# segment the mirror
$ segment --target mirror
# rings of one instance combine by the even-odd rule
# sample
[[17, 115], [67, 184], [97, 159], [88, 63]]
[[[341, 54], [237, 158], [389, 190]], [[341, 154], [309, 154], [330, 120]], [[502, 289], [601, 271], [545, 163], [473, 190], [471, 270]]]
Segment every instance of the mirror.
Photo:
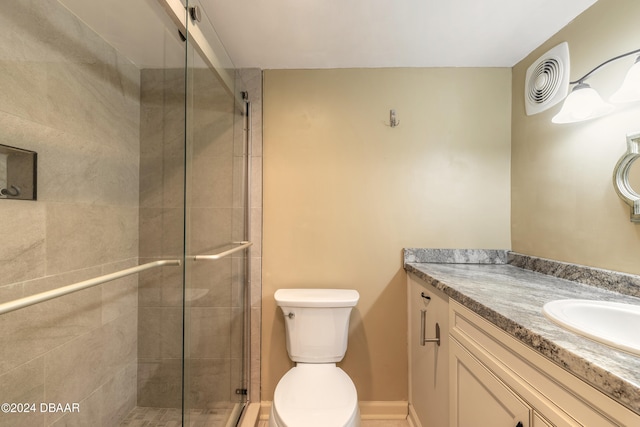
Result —
[[640, 132], [627, 135], [627, 152], [620, 158], [615, 167], [613, 177], [613, 182], [617, 193], [621, 199], [631, 207], [631, 213], [630, 220], [633, 222], [640, 222], [640, 194], [633, 190], [630, 179], [632, 166], [637, 158], [640, 157]]
[[36, 200], [37, 153], [32, 151], [17, 148], [4, 145], [0, 145], [0, 199]]

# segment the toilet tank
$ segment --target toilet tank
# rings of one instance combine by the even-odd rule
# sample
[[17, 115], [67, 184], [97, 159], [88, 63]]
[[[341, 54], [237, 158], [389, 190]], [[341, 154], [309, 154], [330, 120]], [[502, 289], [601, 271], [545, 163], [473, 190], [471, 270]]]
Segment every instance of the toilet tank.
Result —
[[285, 322], [287, 351], [291, 360], [304, 363], [328, 363], [337, 362], [343, 359], [347, 348], [350, 311], [357, 304], [359, 297], [358, 292], [354, 290], [340, 289], [281, 289], [276, 291], [274, 296], [277, 304], [282, 310]]

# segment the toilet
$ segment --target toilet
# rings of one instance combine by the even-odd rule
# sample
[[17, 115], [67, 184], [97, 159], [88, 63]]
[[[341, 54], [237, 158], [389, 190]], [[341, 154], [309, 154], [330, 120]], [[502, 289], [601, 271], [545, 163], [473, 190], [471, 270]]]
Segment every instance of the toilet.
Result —
[[350, 311], [358, 303], [359, 295], [357, 291], [342, 289], [280, 289], [275, 292], [275, 301], [284, 314], [287, 349], [290, 359], [297, 363], [280, 380], [276, 387], [269, 420], [269, 427], [360, 427], [360, 415], [356, 388], [350, 378], [336, 363], [342, 360], [347, 348]]

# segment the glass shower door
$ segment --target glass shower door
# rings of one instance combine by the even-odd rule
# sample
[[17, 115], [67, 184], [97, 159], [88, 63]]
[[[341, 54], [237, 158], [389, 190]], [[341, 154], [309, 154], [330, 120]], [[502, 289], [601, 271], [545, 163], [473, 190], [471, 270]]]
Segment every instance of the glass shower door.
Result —
[[[244, 103], [236, 94], [236, 84], [224, 80], [220, 74], [234, 76], [234, 69], [215, 69], [192, 37], [192, 31], [187, 37], [187, 57], [186, 196], [185, 243], [186, 249], [184, 311], [184, 426], [195, 423], [214, 427], [235, 425], [246, 401], [245, 368], [245, 286], [247, 275], [247, 250], [240, 250], [224, 256], [229, 250], [240, 247], [247, 238], [246, 215], [247, 207], [246, 186], [247, 166]], [[198, 22], [189, 19], [188, 25], [193, 25], [203, 32], [213, 29], [205, 16]]]

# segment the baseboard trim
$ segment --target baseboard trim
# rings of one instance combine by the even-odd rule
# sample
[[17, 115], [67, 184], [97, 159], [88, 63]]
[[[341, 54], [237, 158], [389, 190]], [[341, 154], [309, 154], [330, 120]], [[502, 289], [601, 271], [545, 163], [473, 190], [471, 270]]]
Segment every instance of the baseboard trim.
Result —
[[408, 412], [408, 402], [404, 401], [361, 401], [359, 404], [361, 415], [361, 419], [368, 420], [403, 420], [407, 418]]
[[414, 408], [413, 405], [409, 404], [408, 407], [408, 415], [407, 419], [410, 427], [422, 427], [422, 426], [418, 418]]
[[[359, 406], [362, 420], [402, 420], [407, 419], [408, 413], [408, 402], [404, 401], [360, 401]], [[268, 420], [271, 408], [271, 401], [264, 401], [260, 403], [259, 420]]]

